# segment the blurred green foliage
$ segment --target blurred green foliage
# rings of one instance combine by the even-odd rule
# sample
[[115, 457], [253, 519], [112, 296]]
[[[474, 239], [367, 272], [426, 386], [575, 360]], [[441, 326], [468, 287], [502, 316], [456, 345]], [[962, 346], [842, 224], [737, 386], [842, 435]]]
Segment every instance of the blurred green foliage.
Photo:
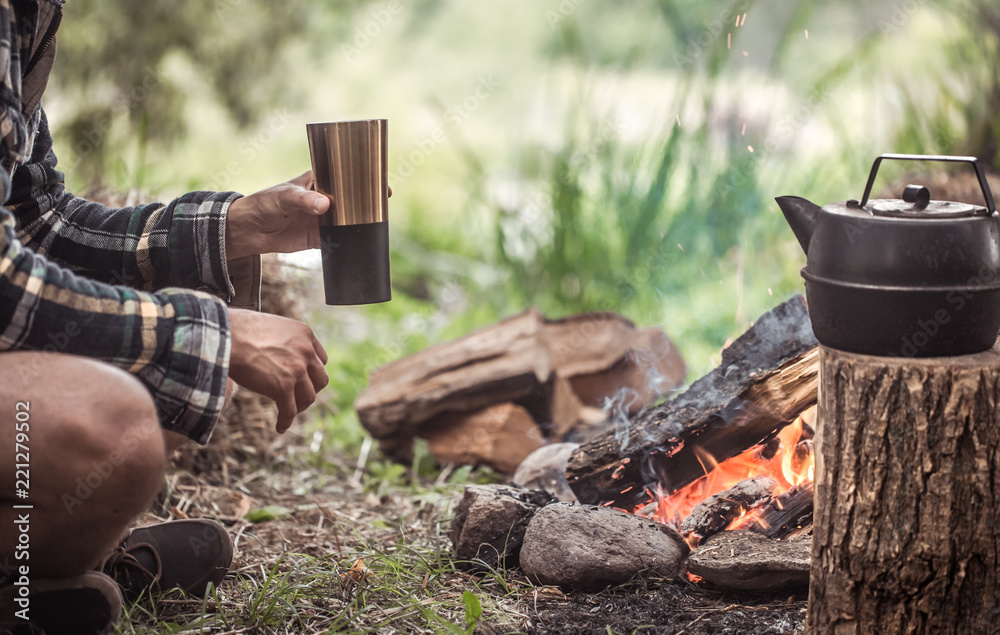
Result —
[[[373, 367], [535, 305], [553, 317], [586, 310], [615, 310], [643, 325], [662, 325], [686, 355], [693, 379], [716, 363], [719, 348], [774, 304], [803, 289], [798, 272], [805, 259], [771, 199], [795, 193], [822, 203], [856, 197], [874, 157], [881, 152], [970, 153], [1000, 168], [1000, 9], [986, 0], [899, 0], [895, 2], [738, 0], [589, 3], [579, 0], [467, 3], [451, 0], [265, 3], [261, 0], [217, 0], [207, 3], [108, 1], [67, 4], [50, 112], [65, 148], [98, 136], [97, 151], [69, 153], [72, 182], [147, 188], [173, 195], [187, 189], [260, 188], [309, 168], [302, 127], [306, 121], [384, 116], [390, 118], [394, 300], [386, 305], [315, 313], [311, 318], [331, 352], [332, 404], [341, 425], [353, 425], [351, 405]], [[139, 101], [130, 97], [152, 73], [159, 84]], [[114, 123], [107, 135], [94, 133], [110, 115]], [[886, 166], [885, 183], [904, 168]]]
[[[317, 3], [299, 0], [274, 3], [263, 0], [223, 0], [171, 2], [164, 0], [102, 0], [101, 2], [67, 2], [58, 40], [59, 53], [54, 84], [60, 99], [74, 105], [60, 123], [61, 138], [71, 150], [67, 158], [89, 183], [104, 183], [118, 153], [125, 149], [137, 152], [134, 169], [144, 169], [146, 150], [164, 147], [188, 133], [184, 113], [186, 99], [216, 100], [238, 127], [246, 127], [266, 110], [295, 103], [302, 87], [288, 71], [289, 58], [283, 53], [294, 44], [322, 39], [332, 22], [314, 21]], [[322, 15], [332, 16], [358, 3], [345, 0], [323, 4]]]

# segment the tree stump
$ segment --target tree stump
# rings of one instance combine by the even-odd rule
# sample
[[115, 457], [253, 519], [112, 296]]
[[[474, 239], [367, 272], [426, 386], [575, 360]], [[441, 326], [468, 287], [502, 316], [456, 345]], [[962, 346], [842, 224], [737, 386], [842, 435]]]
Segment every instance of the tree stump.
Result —
[[923, 359], [874, 357], [821, 348], [814, 529], [807, 634], [892, 634], [995, 633], [1000, 627], [1000, 581], [998, 577], [1000, 529], [1000, 349], [959, 357]]

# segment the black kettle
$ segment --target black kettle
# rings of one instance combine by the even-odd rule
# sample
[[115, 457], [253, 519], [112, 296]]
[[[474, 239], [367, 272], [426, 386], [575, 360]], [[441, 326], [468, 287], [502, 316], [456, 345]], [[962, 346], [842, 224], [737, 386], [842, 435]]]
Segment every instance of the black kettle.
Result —
[[[818, 341], [826, 346], [850, 352], [891, 357], [932, 357], [971, 354], [992, 348], [1000, 329], [1000, 218], [983, 171], [976, 157], [892, 154], [883, 154], [875, 160], [861, 201], [849, 200], [820, 207], [796, 195], [775, 198], [807, 256], [807, 265], [802, 271], [813, 329]], [[880, 164], [884, 159], [959, 162], [972, 163], [985, 199], [985, 207], [947, 201], [932, 201], [927, 187], [906, 185], [901, 199], [868, 199]]]

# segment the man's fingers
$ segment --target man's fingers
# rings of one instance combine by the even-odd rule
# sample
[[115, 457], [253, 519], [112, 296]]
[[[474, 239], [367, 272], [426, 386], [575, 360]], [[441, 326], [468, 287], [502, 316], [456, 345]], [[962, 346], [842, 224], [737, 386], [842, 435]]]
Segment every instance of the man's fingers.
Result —
[[301, 190], [298, 195], [300, 205], [309, 213], [316, 215], [320, 215], [328, 211], [330, 204], [330, 200], [326, 195], [313, 191]]
[[296, 409], [298, 414], [304, 411], [315, 401], [317, 392], [311, 380], [304, 377], [296, 384], [295, 393]]
[[324, 366], [328, 361], [328, 356], [322, 344], [318, 339], [315, 334], [315, 333], [310, 330], [310, 335], [313, 348], [317, 356]]
[[315, 401], [317, 393], [317, 381], [322, 380], [322, 384], [319, 388], [325, 386], [328, 379], [324, 368], [317, 363], [309, 366], [307, 376], [300, 376], [293, 390], [279, 395], [275, 402], [278, 408], [278, 416], [276, 427], [277, 433], [283, 433], [289, 429], [297, 414], [303, 412]]
[[330, 199], [325, 195], [315, 191], [315, 183], [312, 171], [308, 171], [288, 181], [287, 185], [295, 186], [294, 188], [283, 188], [286, 190], [291, 189], [295, 197], [294, 205], [299, 206], [308, 213], [316, 215], [325, 213], [330, 208]]
[[278, 416], [276, 424], [276, 432], [283, 433], [289, 429], [297, 413], [295, 397], [290, 394], [280, 396], [276, 401], [278, 409]]
[[308, 372], [310, 380], [316, 392], [322, 390], [329, 382], [329, 377], [324, 367], [317, 362], [309, 365]]

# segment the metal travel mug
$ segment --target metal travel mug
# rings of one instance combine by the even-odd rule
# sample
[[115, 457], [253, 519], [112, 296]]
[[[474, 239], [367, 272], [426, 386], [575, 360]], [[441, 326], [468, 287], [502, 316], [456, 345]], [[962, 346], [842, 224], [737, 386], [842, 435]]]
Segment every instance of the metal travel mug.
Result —
[[388, 227], [387, 119], [306, 124], [316, 190], [332, 199], [329, 211], [320, 218], [320, 237], [326, 305], [352, 305], [384, 302], [391, 299]]

